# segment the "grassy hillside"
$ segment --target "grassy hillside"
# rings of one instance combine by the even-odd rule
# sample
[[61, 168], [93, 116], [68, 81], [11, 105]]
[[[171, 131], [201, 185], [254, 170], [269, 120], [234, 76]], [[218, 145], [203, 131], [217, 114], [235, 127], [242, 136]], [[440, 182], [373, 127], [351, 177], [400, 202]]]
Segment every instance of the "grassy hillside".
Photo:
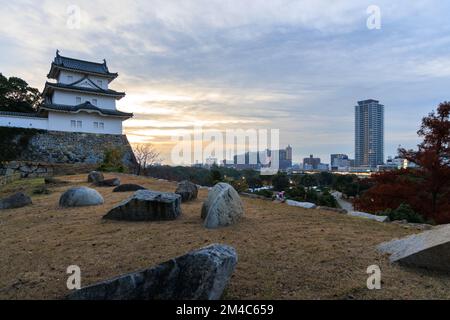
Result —
[[[245, 209], [245, 218], [237, 225], [216, 230], [208, 230], [203, 227], [200, 218], [201, 205], [207, 194], [207, 189], [200, 189], [198, 200], [182, 205], [182, 215], [176, 221], [162, 222], [129, 222], [105, 221], [100, 218], [113, 206], [128, 197], [132, 193], [112, 193], [112, 188], [95, 188], [105, 197], [105, 205], [94, 207], [60, 209], [58, 205], [59, 195], [71, 185], [88, 185], [85, 175], [59, 177], [70, 181], [69, 185], [50, 188], [51, 194], [34, 196], [32, 206], [0, 212], [0, 250], [3, 262], [0, 266], [0, 298], [40, 298], [49, 299], [62, 298], [66, 293], [67, 267], [74, 264], [79, 265], [82, 273], [82, 287], [123, 273], [151, 266], [200, 247], [213, 243], [224, 243], [235, 247], [239, 256], [237, 268], [225, 293], [225, 298], [234, 299], [266, 298], [285, 299], [375, 299], [450, 298], [450, 277], [423, 271], [411, 270], [389, 264], [387, 257], [376, 252], [375, 246], [381, 242], [404, 236], [414, 231], [395, 224], [385, 224], [330, 212], [304, 209], [257, 199], [243, 198]], [[172, 191], [176, 188], [174, 183], [121, 174], [106, 177], [119, 176], [123, 183], [138, 183], [155, 190]], [[371, 291], [366, 288], [367, 267], [374, 264], [380, 265], [382, 272], [382, 289]]]

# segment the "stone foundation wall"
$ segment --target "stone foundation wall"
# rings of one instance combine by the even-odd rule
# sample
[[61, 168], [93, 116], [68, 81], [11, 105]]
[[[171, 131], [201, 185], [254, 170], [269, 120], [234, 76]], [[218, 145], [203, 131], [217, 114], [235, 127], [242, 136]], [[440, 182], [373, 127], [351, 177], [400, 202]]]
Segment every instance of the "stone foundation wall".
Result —
[[97, 168], [104, 159], [105, 150], [113, 149], [117, 149], [121, 150], [123, 157], [122, 162], [126, 167], [131, 168], [135, 165], [135, 158], [131, 147], [125, 135], [117, 135], [63, 132], [55, 131], [42, 131], [34, 135], [29, 139], [28, 144], [17, 158], [12, 161], [0, 164], [0, 175], [19, 173], [24, 177], [34, 177], [67, 174], [88, 171]]
[[17, 160], [50, 163], [68, 163], [73, 164], [77, 163], [98, 164], [103, 161], [105, 151], [109, 149], [116, 148], [120, 149], [123, 153], [123, 163], [127, 166], [132, 166], [135, 161], [134, 154], [126, 136], [120, 135], [61, 132], [57, 131], [48, 131], [44, 133], [39, 133], [33, 136], [28, 143], [28, 147]]

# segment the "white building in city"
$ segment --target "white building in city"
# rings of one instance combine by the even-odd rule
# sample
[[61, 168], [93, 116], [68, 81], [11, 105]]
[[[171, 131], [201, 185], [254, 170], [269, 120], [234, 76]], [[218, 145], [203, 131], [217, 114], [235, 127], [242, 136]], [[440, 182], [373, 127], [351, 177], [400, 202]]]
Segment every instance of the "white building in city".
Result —
[[131, 118], [133, 114], [120, 111], [116, 109], [116, 101], [124, 97], [126, 93], [115, 91], [109, 88], [110, 84], [119, 74], [109, 72], [105, 59], [102, 63], [85, 61], [61, 56], [58, 50], [47, 77], [54, 81], [46, 82], [42, 94], [44, 101], [37, 113], [0, 112], [0, 126], [42, 129], [56, 131], [77, 132], [107, 134], [122, 134], [122, 121]]

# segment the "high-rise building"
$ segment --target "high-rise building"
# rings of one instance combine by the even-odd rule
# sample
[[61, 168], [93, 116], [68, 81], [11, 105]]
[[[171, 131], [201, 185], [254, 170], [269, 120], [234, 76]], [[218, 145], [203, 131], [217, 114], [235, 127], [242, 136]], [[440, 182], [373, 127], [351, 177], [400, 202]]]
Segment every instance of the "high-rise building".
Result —
[[292, 162], [292, 148], [289, 144], [286, 149], [286, 160], [291, 160]]
[[335, 170], [348, 169], [350, 166], [351, 168], [351, 159], [348, 158], [348, 155], [344, 154], [331, 154], [330, 158], [331, 162], [330, 161], [331, 170]]
[[384, 106], [380, 104], [378, 100], [368, 99], [370, 100], [358, 101], [358, 106], [355, 106], [355, 166], [366, 166], [374, 168], [378, 165], [383, 164], [384, 160]]
[[309, 170], [313, 170], [317, 169], [321, 162], [321, 159], [319, 158], [313, 158], [315, 157], [311, 154], [309, 158], [304, 158], [303, 161], [304, 168], [306, 168]]

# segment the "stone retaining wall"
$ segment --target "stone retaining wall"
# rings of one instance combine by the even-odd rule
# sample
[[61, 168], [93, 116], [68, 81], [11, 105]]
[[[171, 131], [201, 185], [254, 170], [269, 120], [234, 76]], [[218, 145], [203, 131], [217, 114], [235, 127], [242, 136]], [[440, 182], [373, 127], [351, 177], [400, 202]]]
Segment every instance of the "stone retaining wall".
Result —
[[[98, 168], [104, 159], [105, 151], [113, 149], [119, 149], [123, 155], [122, 161], [125, 167], [134, 168], [136, 161], [131, 146], [128, 141], [126, 135], [97, 134], [50, 131], [40, 131], [31, 136], [28, 141], [27, 145], [23, 146], [21, 153], [14, 158], [14, 161], [5, 162], [0, 164], [0, 175], [4, 175], [19, 174], [23, 177], [41, 177], [55, 175], [60, 175], [85, 172]], [[22, 134], [18, 134], [14, 140], [20, 140]]]
[[126, 136], [126, 135], [95, 134], [87, 133], [79, 133], [52, 131], [45, 131], [47, 132], [35, 134], [30, 140], [27, 148], [17, 160], [47, 163], [68, 163], [73, 164], [77, 163], [98, 164], [103, 161], [105, 151], [112, 148], [120, 149], [123, 154], [123, 162], [125, 166], [132, 166], [135, 162], [134, 154]]

